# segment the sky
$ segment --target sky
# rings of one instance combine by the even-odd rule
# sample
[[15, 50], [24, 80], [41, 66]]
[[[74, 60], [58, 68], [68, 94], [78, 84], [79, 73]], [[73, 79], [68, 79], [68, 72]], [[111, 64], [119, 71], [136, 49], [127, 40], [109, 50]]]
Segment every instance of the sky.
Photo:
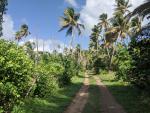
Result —
[[[114, 7], [115, 0], [8, 0], [8, 4], [7, 8], [8, 8], [6, 15], [4, 15], [3, 32], [4, 38], [10, 40], [14, 40], [14, 36], [15, 32], [19, 29], [20, 25], [25, 24], [29, 25], [29, 30], [32, 34], [26, 38], [22, 39], [21, 44], [22, 44], [27, 41], [34, 41], [36, 36], [39, 40], [39, 45], [40, 45], [39, 49], [42, 49], [43, 43], [44, 42], [46, 52], [51, 50], [56, 49], [58, 44], [63, 48], [65, 46], [69, 47], [68, 46], [71, 38], [70, 37], [65, 35], [66, 31], [58, 32], [60, 28], [59, 22], [60, 18], [60, 16], [63, 16], [63, 12], [65, 8], [69, 6], [74, 7], [76, 11], [80, 13], [80, 22], [85, 25], [86, 29], [80, 37], [76, 36], [75, 35], [75, 40], [74, 44], [75, 44], [79, 43], [83, 49], [87, 49], [88, 48], [89, 38], [90, 32], [92, 27], [96, 24], [97, 24], [99, 15], [103, 13], [108, 13], [109, 17], [113, 15], [112, 14]], [[131, 11], [145, 0], [130, 0], [130, 2], [133, 6], [132, 5]]]

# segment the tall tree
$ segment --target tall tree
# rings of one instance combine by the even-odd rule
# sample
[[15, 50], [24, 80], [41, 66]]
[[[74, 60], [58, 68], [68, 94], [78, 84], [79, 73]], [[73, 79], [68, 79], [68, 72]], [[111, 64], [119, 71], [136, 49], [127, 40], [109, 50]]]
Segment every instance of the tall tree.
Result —
[[130, 13], [129, 7], [130, 8], [132, 6], [129, 2], [129, 0], [115, 0], [116, 3], [115, 8], [115, 13], [120, 13], [125, 14], [126, 13]]
[[7, 0], [0, 0], [0, 36], [2, 36], [2, 26], [3, 18], [3, 14], [7, 13], [6, 12], [6, 7], [8, 4]]
[[75, 49], [74, 56], [77, 61], [78, 61], [79, 64], [81, 60], [81, 48], [80, 44], [77, 44]]
[[109, 26], [109, 22], [108, 15], [105, 13], [104, 13], [100, 15], [99, 18], [100, 22], [98, 23], [99, 27], [105, 29], [103, 30], [107, 30]]
[[112, 26], [113, 26], [112, 28], [113, 32], [117, 33], [119, 35], [115, 38], [127, 38], [125, 37], [129, 34], [128, 30], [129, 32], [129, 26], [130, 28], [129, 22], [127, 16], [130, 12], [129, 9], [131, 6], [131, 4], [129, 4], [129, 0], [116, 0], [116, 6], [114, 14], [114, 18], [113, 16], [111, 23], [112, 21]]
[[102, 30], [98, 27], [100, 26], [95, 25], [93, 29], [92, 30], [92, 34], [90, 36], [90, 40], [89, 49], [90, 51], [95, 53], [96, 52], [97, 53], [98, 52], [99, 44], [100, 30]]
[[20, 30], [16, 32], [15, 39], [19, 42], [23, 37], [27, 37], [30, 33], [28, 29], [28, 25], [24, 24], [22, 26], [21, 24]]
[[83, 28], [84, 30], [84, 25], [80, 23], [79, 22], [80, 14], [75, 12], [75, 10], [73, 8], [69, 7], [66, 9], [65, 8], [64, 15], [65, 16], [61, 17], [60, 25], [61, 23], [61, 29], [58, 31], [61, 31], [67, 29], [66, 36], [68, 36], [68, 35], [72, 37], [71, 42], [70, 40], [70, 45], [73, 49], [73, 43], [76, 31], [77, 33], [78, 31], [78, 35], [81, 35], [82, 31]]
[[[108, 16], [106, 13], [102, 13], [104, 14], [101, 14], [99, 18], [100, 22], [99, 21], [98, 25], [100, 28], [101, 29], [102, 29], [103, 38], [102, 36], [103, 39], [101, 40], [103, 40], [105, 45], [107, 44], [106, 39], [105, 33], [108, 29], [110, 26]], [[110, 57], [110, 54], [107, 46], [105, 46], [108, 56]]]
[[31, 42], [29, 41], [27, 42], [23, 45], [23, 46], [26, 52], [29, 56], [31, 59], [35, 60], [35, 54], [34, 50], [36, 47], [36, 46], [35, 42]]
[[110, 60], [110, 68], [111, 66], [113, 57], [115, 53], [115, 49], [116, 43], [118, 40], [118, 39], [122, 39], [121, 40], [127, 37], [130, 33], [129, 31], [130, 27], [130, 23], [128, 17], [127, 19], [127, 15], [130, 13], [129, 8], [132, 6], [129, 4], [129, 0], [116, 0], [115, 11], [113, 15], [114, 15], [112, 19], [111, 17], [111, 27], [107, 30], [106, 35], [106, 40], [112, 43], [113, 43], [112, 46], [113, 50], [112, 48], [112, 52]]

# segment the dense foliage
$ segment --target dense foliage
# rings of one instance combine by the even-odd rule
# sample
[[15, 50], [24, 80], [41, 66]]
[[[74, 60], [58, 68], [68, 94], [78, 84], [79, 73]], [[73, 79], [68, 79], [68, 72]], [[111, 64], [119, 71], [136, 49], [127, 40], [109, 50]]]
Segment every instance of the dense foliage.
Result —
[[24, 51], [24, 48], [18, 46], [12, 42], [9, 42], [4, 40], [0, 40], [0, 95], [1, 101], [0, 105], [1, 107], [0, 109], [5, 111], [10, 112], [12, 109], [14, 105], [18, 104], [23, 101], [24, 98], [29, 97], [36, 97], [43, 98], [54, 95], [59, 87], [63, 87], [70, 84], [71, 82], [71, 78], [74, 76], [78, 75], [80, 70], [81, 70], [81, 65], [70, 55], [65, 55], [57, 53], [53, 54], [48, 53], [44, 52], [38, 53], [39, 55], [38, 54], [39, 59], [37, 64], [33, 62], [35, 62], [33, 57], [31, 57], [30, 53], [33, 54], [34, 51], [30, 52], [29, 52]]
[[[109, 71], [107, 70], [115, 71], [115, 77], [119, 80], [127, 81], [131, 84], [133, 84], [145, 90], [150, 89], [150, 28], [148, 24], [142, 28], [142, 20], [147, 16], [149, 19], [150, 10], [149, 6], [150, 2], [148, 1], [138, 7], [132, 12], [128, 9], [131, 7], [129, 0], [115, 0], [115, 9], [112, 17], [108, 18], [107, 14], [104, 13], [100, 15], [98, 24], [93, 27], [90, 37], [89, 50], [83, 52], [79, 44], [75, 49], [73, 46], [73, 42], [75, 37], [75, 33], [81, 34], [85, 26], [79, 23], [80, 18], [80, 14], [76, 13], [73, 8], [69, 8], [65, 9], [63, 17], [61, 17], [61, 27], [60, 31], [67, 29], [66, 35], [71, 35], [72, 39], [71, 38], [70, 48], [64, 49], [63, 53], [59, 53], [55, 49], [53, 53], [38, 50], [38, 39], [36, 40], [37, 42], [27, 42], [23, 45], [19, 47], [19, 41], [24, 37], [26, 37], [30, 34], [28, 25], [24, 24], [22, 25], [15, 35], [15, 39], [17, 40], [17, 45], [13, 42], [2, 40], [0, 40], [0, 113], [10, 113], [14, 109], [18, 112], [16, 107], [14, 108], [15, 104], [17, 106], [24, 103], [24, 98], [46, 98], [52, 96], [56, 94], [59, 88], [65, 87], [72, 83], [72, 78], [79, 75], [80, 71], [83, 71], [83, 66], [87, 69], [92, 70], [94, 74], [99, 74], [102, 70]], [[2, 34], [2, 30], [3, 14], [5, 13], [7, 4], [7, 0], [0, 0], [0, 37]], [[126, 38], [130, 38], [131, 43], [130, 41]], [[43, 46], [44, 49], [44, 43]]]
[[107, 14], [104, 13], [100, 15], [98, 24], [93, 27], [92, 32], [90, 36], [89, 51], [88, 60], [89, 64], [88, 69], [93, 69], [95, 70], [95, 74], [97, 74], [99, 69], [109, 70], [114, 71], [116, 72], [115, 77], [119, 80], [121, 79], [144, 89], [149, 89], [150, 81], [149, 72], [150, 74], [150, 68], [149, 70], [150, 64], [150, 36], [149, 21], [147, 25], [143, 26], [142, 25], [142, 21], [144, 17], [148, 17], [149, 19], [149, 7], [150, 2], [148, 1], [138, 7], [132, 12], [128, 9], [132, 6], [128, 0], [116, 0], [115, 3], [115, 9], [112, 17], [109, 20]]
[[16, 102], [19, 102], [20, 99], [25, 98], [31, 85], [32, 85], [33, 77], [34, 79], [33, 63], [21, 48], [19, 48], [14, 44], [12, 42], [8, 42], [3, 40], [0, 40], [0, 100], [1, 98], [0, 106], [2, 106], [4, 110], [9, 111]]
[[114, 66], [116, 73], [116, 78], [118, 79], [122, 79], [126, 81], [128, 81], [129, 77], [128, 79], [128, 74], [131, 67], [131, 61], [132, 63], [131, 57], [129, 53], [128, 48], [126, 46], [122, 46], [120, 43], [117, 47], [118, 50], [117, 51], [116, 55], [114, 59]]
[[138, 36], [133, 39], [130, 45], [129, 52], [132, 58], [132, 68], [130, 69], [130, 73], [129, 75], [131, 82], [142, 88], [150, 88], [149, 85], [150, 87], [150, 75], [149, 77], [150, 69], [150, 33], [150, 29], [146, 29], [148, 30], [143, 30]]

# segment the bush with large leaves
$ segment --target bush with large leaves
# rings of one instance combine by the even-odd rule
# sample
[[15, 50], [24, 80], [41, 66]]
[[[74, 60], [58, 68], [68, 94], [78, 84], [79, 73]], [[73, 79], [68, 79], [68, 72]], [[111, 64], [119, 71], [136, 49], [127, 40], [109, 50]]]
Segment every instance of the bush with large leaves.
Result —
[[32, 84], [34, 74], [33, 73], [33, 63], [28, 57], [23, 50], [15, 45], [14, 43], [2, 40], [0, 40], [0, 101], [1, 99], [0, 105], [2, 108], [3, 109], [8, 112], [12, 109], [13, 105], [17, 103], [23, 98], [26, 96]]

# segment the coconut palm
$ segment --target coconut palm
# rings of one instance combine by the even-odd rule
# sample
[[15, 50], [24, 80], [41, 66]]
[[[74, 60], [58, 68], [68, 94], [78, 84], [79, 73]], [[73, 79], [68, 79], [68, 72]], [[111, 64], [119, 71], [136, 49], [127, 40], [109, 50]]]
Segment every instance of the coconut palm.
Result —
[[70, 46], [73, 47], [73, 42], [76, 31], [77, 33], [78, 31], [78, 35], [81, 35], [82, 31], [83, 28], [84, 30], [84, 25], [79, 23], [80, 14], [76, 13], [74, 9], [70, 7], [69, 6], [66, 10], [65, 8], [64, 15], [65, 16], [61, 17], [60, 25], [61, 23], [61, 29], [59, 31], [65, 30], [66, 29], [67, 30], [66, 35], [66, 36], [70, 35], [69, 36], [71, 35], [72, 39], [71, 38]]
[[21, 26], [20, 30], [16, 32], [15, 37], [15, 39], [19, 42], [23, 37], [27, 37], [30, 33], [28, 29], [28, 25], [25, 24], [21, 25]]
[[130, 13], [129, 8], [133, 5], [129, 4], [129, 0], [115, 0], [116, 3], [115, 8], [115, 13], [113, 14], [118, 13], [126, 14], [124, 13]]
[[99, 18], [100, 22], [98, 23], [99, 27], [105, 29], [103, 30], [107, 30], [109, 26], [109, 22], [108, 15], [105, 13], [104, 13], [100, 15]]
[[99, 42], [100, 30], [99, 26], [95, 25], [93, 29], [92, 30], [92, 34], [90, 36], [90, 41], [89, 48], [91, 51], [92, 52], [96, 52], [94, 51], [98, 52]]
[[112, 45], [112, 51], [110, 59], [110, 68], [111, 66], [113, 57], [115, 53], [115, 48], [116, 42], [119, 40], [117, 39], [121, 39], [121, 40], [125, 38], [130, 34], [129, 30], [130, 26], [130, 24], [129, 20], [127, 16], [129, 12], [128, 8], [131, 6], [132, 5], [130, 5], [128, 0], [116, 0], [116, 6], [113, 18], [110, 19], [111, 25], [111, 26], [108, 30], [107, 28], [106, 34], [106, 38], [107, 42], [111, 43]]
[[81, 48], [80, 44], [77, 44], [75, 49], [74, 56], [77, 61], [78, 61], [79, 64], [81, 60]]
[[[103, 37], [104, 45], [108, 45], [107, 44], [105, 34], [105, 33], [108, 29], [110, 26], [108, 16], [106, 13], [102, 13], [104, 14], [101, 14], [99, 18], [100, 22], [98, 23], [99, 27], [103, 30], [104, 34], [103, 32]], [[107, 46], [105, 46], [108, 56], [110, 57], [110, 54], [108, 49]]]
[[129, 32], [130, 24], [129, 19], [127, 15], [130, 13], [129, 8], [132, 6], [129, 4], [129, 0], [116, 0], [116, 5], [114, 6], [116, 6], [113, 18], [110, 19], [110, 20], [112, 27], [107, 30], [106, 35], [106, 39], [108, 40], [115, 41], [119, 38], [123, 39], [127, 37], [127, 35], [131, 34]]
[[132, 34], [130, 35], [135, 35], [136, 34], [142, 29], [141, 26], [141, 22], [139, 16], [136, 16], [131, 19], [130, 28], [131, 26], [130, 30]]
[[35, 58], [35, 54], [34, 50], [36, 47], [36, 46], [35, 42], [33, 42], [27, 41], [23, 46], [26, 52], [30, 57], [30, 58], [34, 60]]

